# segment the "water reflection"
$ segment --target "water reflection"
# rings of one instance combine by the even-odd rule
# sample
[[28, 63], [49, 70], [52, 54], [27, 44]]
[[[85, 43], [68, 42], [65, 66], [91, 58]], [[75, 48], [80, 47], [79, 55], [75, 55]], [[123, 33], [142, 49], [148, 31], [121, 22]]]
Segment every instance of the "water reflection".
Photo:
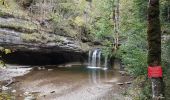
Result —
[[113, 79], [115, 76], [114, 70], [110, 69], [105, 70], [100, 68], [88, 68], [88, 66], [74, 65], [75, 66], [67, 67], [62, 67], [54, 68], [54, 70], [50, 71], [46, 71], [47, 68], [43, 69], [39, 70], [41, 69], [34, 70], [36, 74], [37, 73], [43, 73], [43, 76], [50, 76], [47, 78], [51, 78], [53, 77], [58, 78], [55, 76], [59, 76], [59, 78], [63, 78], [62, 80], [66, 79], [72, 81], [72, 82], [81, 81], [88, 81], [85, 83], [96, 84], [97, 84], [109, 82], [109, 80]]
[[106, 82], [108, 79], [108, 74], [110, 74], [112, 73], [108, 73], [108, 71], [107, 70], [95, 69], [88, 69], [89, 81], [89, 83], [100, 84], [98, 83]]

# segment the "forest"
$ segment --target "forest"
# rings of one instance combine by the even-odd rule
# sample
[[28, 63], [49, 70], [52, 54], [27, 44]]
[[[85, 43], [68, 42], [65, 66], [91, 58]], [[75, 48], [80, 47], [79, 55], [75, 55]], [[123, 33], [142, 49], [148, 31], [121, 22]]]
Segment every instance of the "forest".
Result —
[[[170, 0], [0, 0], [0, 100], [170, 100], [170, 17]], [[157, 75], [158, 71], [156, 68], [160, 68], [161, 72], [161, 76], [153, 76], [149, 76], [149, 68], [155, 70]]]

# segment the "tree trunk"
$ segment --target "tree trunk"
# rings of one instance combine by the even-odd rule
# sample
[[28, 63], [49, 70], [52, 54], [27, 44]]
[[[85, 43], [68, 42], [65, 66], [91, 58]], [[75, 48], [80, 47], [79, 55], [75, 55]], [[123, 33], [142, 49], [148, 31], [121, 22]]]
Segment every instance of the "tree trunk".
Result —
[[170, 7], [168, 7], [168, 11], [167, 14], [168, 12], [168, 17], [167, 18], [169, 23], [170, 21]]
[[114, 49], [115, 51], [118, 47], [119, 41], [119, 0], [115, 0], [113, 12], [113, 16], [114, 28]]
[[[89, 15], [90, 11], [91, 13], [92, 7], [92, 0], [85, 0], [89, 3], [88, 4], [86, 8], [84, 13], [86, 25], [91, 19]], [[89, 18], [89, 19], [88, 20], [88, 18]]]
[[[159, 6], [159, 0], [149, 0], [148, 15], [148, 43], [149, 47], [148, 56], [148, 65], [152, 67], [156, 66], [160, 66], [161, 64], [161, 33], [160, 24], [159, 13], [160, 15]], [[153, 100], [162, 100], [163, 92], [163, 82], [162, 78], [153, 78], [151, 79], [152, 83], [152, 86]]]

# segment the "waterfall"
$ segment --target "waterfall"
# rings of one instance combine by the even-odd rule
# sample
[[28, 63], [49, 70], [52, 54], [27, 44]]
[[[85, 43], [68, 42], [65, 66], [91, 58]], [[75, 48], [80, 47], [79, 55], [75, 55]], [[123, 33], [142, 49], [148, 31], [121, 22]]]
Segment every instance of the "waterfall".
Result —
[[101, 65], [101, 51], [99, 51], [98, 56], [98, 67], [102, 66]]
[[88, 60], [88, 66], [90, 66], [91, 62], [91, 55], [92, 51], [89, 51]]
[[105, 59], [104, 68], [102, 69], [107, 70], [108, 66], [108, 56], [105, 56]]
[[97, 66], [97, 61], [96, 63], [97, 59], [97, 54], [98, 50], [94, 50], [92, 57], [92, 67], [97, 67], [96, 64]]
[[88, 68], [96, 69], [100, 69], [107, 70], [108, 64], [106, 63], [108, 63], [107, 59], [109, 58], [107, 57], [105, 57], [104, 61], [102, 61], [102, 57], [103, 59], [102, 54], [100, 49], [94, 49], [96, 50], [89, 51], [88, 64]]

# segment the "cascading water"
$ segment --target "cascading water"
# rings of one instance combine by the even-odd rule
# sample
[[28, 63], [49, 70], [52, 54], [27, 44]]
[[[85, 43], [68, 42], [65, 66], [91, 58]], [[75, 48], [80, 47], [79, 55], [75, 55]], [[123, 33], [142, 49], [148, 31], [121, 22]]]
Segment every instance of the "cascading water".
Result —
[[91, 55], [92, 51], [89, 51], [88, 60], [88, 66], [90, 66], [91, 62]]
[[98, 56], [98, 67], [102, 66], [101, 65], [101, 51], [99, 51]]
[[[104, 75], [104, 78], [107, 79], [107, 75], [108, 63], [108, 58], [107, 56], [105, 57], [102, 56], [102, 53], [100, 49], [97, 49], [89, 51], [88, 63], [89, 73], [89, 81], [92, 83], [97, 84], [101, 82], [101, 75]], [[102, 71], [103, 70], [105, 71]]]
[[104, 70], [107, 70], [108, 66], [108, 57], [106, 55], [105, 59]]
[[97, 67], [96, 64], [97, 66], [97, 61], [96, 63], [97, 59], [97, 54], [98, 50], [94, 50], [92, 57], [92, 67]]
[[101, 60], [102, 57], [101, 56], [102, 54], [100, 49], [96, 49], [92, 51], [89, 51], [88, 64], [88, 68], [99, 69], [107, 70], [108, 66], [108, 64], [106, 63], [108, 63], [107, 59], [109, 58], [107, 57], [106, 56], [103, 62], [105, 63], [102, 64], [102, 58]]

